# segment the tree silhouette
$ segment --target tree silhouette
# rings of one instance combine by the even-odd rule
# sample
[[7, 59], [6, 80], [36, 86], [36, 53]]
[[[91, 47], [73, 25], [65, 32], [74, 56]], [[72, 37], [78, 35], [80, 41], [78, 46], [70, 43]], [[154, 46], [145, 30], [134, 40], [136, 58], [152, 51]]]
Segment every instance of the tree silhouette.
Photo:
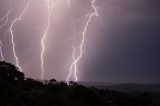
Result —
[[52, 79], [48, 81], [50, 82], [48, 83], [53, 84], [57, 84], [57, 83], [56, 79]]
[[9, 63], [7, 63], [3, 61], [1, 62], [0, 63], [0, 79], [2, 80], [15, 81], [19, 81], [24, 80], [24, 74], [18, 70], [18, 68], [13, 65]]

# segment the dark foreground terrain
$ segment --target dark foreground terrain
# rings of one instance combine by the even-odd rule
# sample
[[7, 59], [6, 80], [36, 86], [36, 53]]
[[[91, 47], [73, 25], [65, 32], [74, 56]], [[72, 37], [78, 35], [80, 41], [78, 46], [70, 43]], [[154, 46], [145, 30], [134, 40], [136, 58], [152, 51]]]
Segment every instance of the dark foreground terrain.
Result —
[[156, 93], [134, 92], [126, 93], [114, 91], [106, 89], [98, 89], [91, 87], [86, 87], [73, 82], [71, 82], [69, 86], [66, 83], [62, 82], [58, 82], [54, 79], [52, 79], [45, 83], [31, 79], [25, 78], [23, 73], [19, 72], [17, 68], [13, 65], [8, 63], [2, 62], [0, 62], [0, 106], [160, 106], [160, 94]]

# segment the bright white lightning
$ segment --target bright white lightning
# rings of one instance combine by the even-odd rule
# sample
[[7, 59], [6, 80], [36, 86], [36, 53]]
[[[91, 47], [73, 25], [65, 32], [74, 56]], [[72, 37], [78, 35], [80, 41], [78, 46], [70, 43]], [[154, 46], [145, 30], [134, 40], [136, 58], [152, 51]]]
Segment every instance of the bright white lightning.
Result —
[[27, 6], [26, 7], [22, 12], [19, 17], [14, 19], [11, 24], [10, 29], [9, 28], [11, 35], [11, 39], [12, 45], [13, 53], [15, 60], [16, 65], [22, 73], [22, 67], [20, 67], [19, 62], [18, 55], [17, 57], [15, 48], [16, 46], [14, 40], [13, 28], [14, 26], [17, 22], [22, 20], [22, 18], [24, 15], [28, 10], [29, 6], [32, 2], [34, 0], [30, 0], [27, 2]]
[[[77, 66], [75, 62], [76, 62], [75, 56], [76, 52], [76, 48], [73, 47], [72, 61], [73, 61], [71, 64], [69, 72], [69, 74], [66, 81], [67, 81], [67, 84], [69, 84], [69, 80], [72, 74], [73, 74], [73, 70], [77, 70]], [[75, 81], [79, 80], [78, 79], [75, 75]]]
[[95, 4], [96, 0], [92, 0], [91, 3], [92, 1], [92, 9], [95, 11], [90, 14], [84, 27], [84, 29], [82, 33], [82, 40], [80, 44], [79, 49], [80, 52], [78, 56], [75, 56], [76, 52], [76, 48], [74, 48], [73, 55], [72, 56], [73, 62], [71, 64], [70, 68], [70, 72], [66, 80], [67, 84], [69, 84], [70, 78], [73, 72], [74, 74], [75, 80], [73, 81], [77, 82], [78, 80], [77, 72], [78, 70], [77, 65], [81, 58], [82, 58], [83, 54], [83, 48], [84, 44], [87, 31], [87, 29], [91, 21], [94, 16], [98, 16], [98, 12], [96, 7]]
[[1, 61], [4, 61], [4, 59], [2, 51], [2, 47], [3, 45], [1, 40], [0, 43], [0, 51]]
[[42, 51], [41, 52], [41, 68], [42, 74], [41, 75], [41, 79], [44, 79], [44, 56], [45, 48], [45, 44], [44, 44], [47, 34], [49, 30], [51, 18], [53, 7], [54, 9], [54, 2], [51, 0], [46, 0], [46, 3], [48, 11], [48, 17], [47, 26], [45, 30], [44, 34], [41, 40]]

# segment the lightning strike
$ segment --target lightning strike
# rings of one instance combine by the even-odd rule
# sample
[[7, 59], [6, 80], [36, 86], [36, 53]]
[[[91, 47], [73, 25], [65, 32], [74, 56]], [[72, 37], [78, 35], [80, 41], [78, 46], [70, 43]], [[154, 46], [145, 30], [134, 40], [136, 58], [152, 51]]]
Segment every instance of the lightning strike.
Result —
[[17, 22], [21, 21], [24, 15], [28, 10], [29, 9], [29, 5], [33, 2], [33, 0], [29, 0], [27, 3], [27, 5], [25, 9], [23, 10], [19, 17], [14, 19], [12, 22], [9, 30], [10, 30], [11, 38], [12, 45], [13, 53], [15, 60], [16, 65], [22, 73], [22, 68], [19, 64], [19, 60], [17, 55], [16, 54], [16, 49], [15, 51], [16, 47], [15, 49], [16, 46], [14, 40], [14, 35], [13, 30], [14, 26]]
[[51, 19], [52, 11], [54, 7], [54, 2], [51, 0], [46, 0], [46, 3], [48, 11], [48, 15], [47, 26], [45, 30], [44, 34], [41, 40], [41, 45], [42, 49], [41, 54], [41, 68], [42, 74], [41, 75], [41, 79], [44, 79], [44, 59], [45, 47], [45, 43], [44, 45], [46, 37], [50, 27], [50, 23]]
[[[77, 82], [78, 80], [77, 71], [78, 73], [78, 66], [77, 68], [78, 63], [81, 59], [83, 56], [84, 51], [83, 50], [84, 45], [86, 38], [86, 34], [88, 30], [88, 27], [91, 22], [93, 17], [96, 16], [98, 16], [98, 12], [96, 7], [95, 4], [96, 0], [91, 0], [91, 8], [93, 12], [90, 12], [88, 16], [87, 15], [87, 20], [83, 30], [82, 33], [82, 39], [78, 47], [76, 47], [73, 45], [72, 45], [73, 47], [72, 62], [70, 66], [69, 74], [66, 80], [66, 81], [68, 85], [70, 80], [71, 81], [73, 75], [74, 77], [74, 81]], [[45, 70], [44, 63], [45, 45], [45, 41], [48, 34], [49, 28], [50, 30], [50, 25], [52, 14], [53, 9], [55, 5], [54, 0], [43, 0], [46, 2], [47, 12], [48, 12], [47, 19], [47, 24], [42, 37], [41, 40], [41, 52], [40, 56], [41, 62], [41, 79], [44, 79]], [[19, 63], [19, 59], [16, 53], [16, 46], [14, 38], [15, 37], [14, 32], [14, 27], [17, 22], [21, 21], [26, 12], [28, 11], [29, 7], [33, 1], [34, 0], [28, 0], [28, 1], [25, 8], [24, 9], [21, 13], [19, 17], [15, 18], [11, 23], [9, 30], [11, 35], [11, 39], [12, 47], [14, 58], [15, 65], [16, 65], [22, 73], [22, 69], [23, 70]], [[10, 10], [7, 14], [0, 19], [0, 22], [3, 21], [5, 22], [0, 26], [0, 29], [4, 27], [8, 23], [8, 19], [10, 12]], [[0, 43], [0, 52], [1, 60], [3, 61], [4, 59], [2, 51], [2, 47], [3, 45], [1, 40]], [[66, 2], [68, 6], [69, 9], [70, 7], [70, 0], [66, 0]], [[74, 24], [75, 23], [73, 21], [72, 24]], [[72, 26], [76, 27], [74, 25]]]
[[[71, 75], [72, 77], [73, 71], [73, 70], [77, 70], [77, 66], [75, 64], [76, 61], [75, 56], [76, 52], [76, 48], [73, 47], [72, 61], [73, 61], [71, 64], [68, 77], [67, 77], [66, 81], [69, 86], [69, 82]], [[75, 80], [76, 82], [78, 78], [75, 76]]]
[[94, 16], [98, 16], [98, 12], [96, 7], [95, 4], [96, 0], [92, 0], [91, 2], [92, 8], [94, 11], [90, 14], [84, 27], [84, 29], [82, 33], [82, 38], [81, 42], [79, 46], [79, 50], [80, 52], [78, 56], [76, 56], [76, 50], [78, 50], [74, 47], [73, 53], [72, 56], [73, 62], [71, 64], [70, 68], [70, 72], [66, 80], [66, 81], [68, 85], [72, 74], [74, 73], [75, 80], [73, 81], [77, 82], [78, 81], [78, 77], [77, 74], [78, 70], [77, 65], [80, 60], [83, 56], [83, 49], [86, 35], [87, 31], [87, 29], [91, 21]]
[[0, 51], [1, 61], [4, 61], [4, 59], [2, 51], [2, 47], [3, 45], [1, 40], [0, 43]]
[[[10, 11], [8, 11], [6, 15], [4, 15], [0, 20], [0, 22], [3, 21], [5, 22], [1, 25], [0, 24], [0, 29], [1, 29], [7, 25], [9, 19]], [[0, 43], [0, 51], [1, 61], [4, 61], [4, 56], [3, 55], [2, 48], [3, 44], [1, 40]]]
[[7, 12], [7, 14], [0, 19], [0, 22], [4, 20], [5, 20], [3, 24], [1, 26], [0, 24], [0, 29], [6, 26], [8, 22], [10, 13], [10, 12], [11, 11]]

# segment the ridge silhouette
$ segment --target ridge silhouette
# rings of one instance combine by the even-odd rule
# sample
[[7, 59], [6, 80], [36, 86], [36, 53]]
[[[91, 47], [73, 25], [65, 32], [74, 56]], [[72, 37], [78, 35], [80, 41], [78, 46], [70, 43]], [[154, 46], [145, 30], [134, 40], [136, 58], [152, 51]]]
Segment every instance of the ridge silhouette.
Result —
[[78, 84], [74, 82], [70, 82], [70, 85], [68, 85], [64, 82], [59, 82], [54, 79], [49, 80], [45, 83], [40, 82], [30, 78], [25, 78], [25, 75], [21, 72], [20, 72], [18, 68], [11, 64], [3, 61], [4, 62], [0, 62], [0, 106], [160, 106], [160, 102], [155, 101], [160, 97], [154, 98], [156, 97], [152, 97], [152, 94], [148, 93], [126, 93], [114, 91], [107, 89], [99, 89], [92, 87], [86, 87], [82, 85], [78, 85]]

